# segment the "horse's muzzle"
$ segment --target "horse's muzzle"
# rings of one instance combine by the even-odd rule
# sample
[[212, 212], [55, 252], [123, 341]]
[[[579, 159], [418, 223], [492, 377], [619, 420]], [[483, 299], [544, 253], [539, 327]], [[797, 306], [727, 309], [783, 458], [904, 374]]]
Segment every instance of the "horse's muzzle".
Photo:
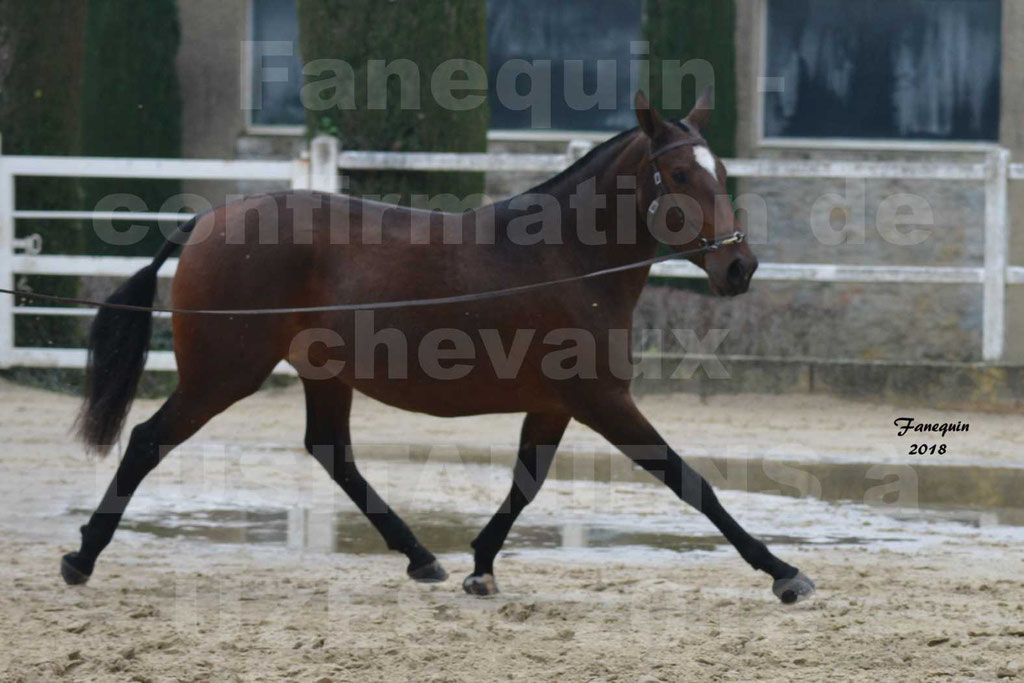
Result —
[[722, 294], [726, 296], [737, 296], [746, 293], [749, 289], [751, 280], [759, 265], [757, 259], [752, 257], [746, 258], [742, 257], [738, 257], [730, 263], [726, 275], [726, 286], [722, 288]]

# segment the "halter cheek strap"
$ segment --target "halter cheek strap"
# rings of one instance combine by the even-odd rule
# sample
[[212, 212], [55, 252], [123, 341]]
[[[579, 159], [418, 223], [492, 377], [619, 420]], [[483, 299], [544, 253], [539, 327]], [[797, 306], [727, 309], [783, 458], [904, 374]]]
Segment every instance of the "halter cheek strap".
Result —
[[[671, 151], [684, 147], [706, 145], [706, 141], [700, 137], [695, 137], [674, 142], [659, 148], [650, 154], [654, 170], [653, 177], [657, 195], [655, 199], [651, 204], [648, 210], [648, 219], [653, 219], [659, 211], [662, 199], [668, 197], [672, 204], [673, 208], [679, 208], [672, 197], [660, 168], [659, 158]], [[723, 246], [742, 243], [746, 240], [746, 234], [740, 231], [736, 231], [727, 238], [720, 240], [709, 240], [702, 236], [698, 236], [697, 241], [700, 246], [710, 251], [714, 251]]]

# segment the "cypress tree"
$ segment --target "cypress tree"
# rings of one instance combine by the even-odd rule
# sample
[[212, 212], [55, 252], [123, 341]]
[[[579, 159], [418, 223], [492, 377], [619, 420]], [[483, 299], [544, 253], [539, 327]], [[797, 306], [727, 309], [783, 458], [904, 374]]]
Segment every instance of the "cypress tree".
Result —
[[[61, 0], [0, 0], [0, 130], [4, 154], [39, 155], [72, 155], [78, 153], [80, 85], [86, 3]], [[16, 206], [21, 209], [42, 210], [66, 210], [75, 208], [79, 199], [74, 179], [19, 178], [16, 187]], [[77, 338], [75, 321], [65, 318], [18, 316], [15, 328], [16, 344], [24, 346], [69, 346]], [[82, 246], [82, 232], [77, 225], [68, 221], [17, 221], [15, 233], [21, 236], [38, 232], [43, 238], [44, 254], [79, 253]], [[78, 279], [65, 277], [31, 277], [17, 281], [20, 286], [60, 295], [75, 295], [78, 288]]]
[[681, 107], [666, 106], [663, 79], [665, 60], [678, 60], [685, 64], [689, 60], [707, 60], [714, 70], [715, 108], [711, 125], [705, 136], [715, 153], [721, 157], [732, 157], [736, 151], [737, 117], [737, 84], [735, 38], [736, 9], [734, 0], [646, 0], [645, 33], [650, 45], [652, 103], [660, 108], [667, 117], [680, 118], [688, 114], [695, 102], [696, 90], [692, 77], [683, 84], [683, 99]]
[[[143, 2], [127, 2], [123, 0], [89, 0], [82, 102], [82, 152], [88, 156], [171, 158], [180, 156], [182, 136], [182, 103], [175, 62], [180, 40], [180, 31], [176, 0], [147, 0]], [[91, 209], [108, 194], [132, 194], [142, 199], [148, 211], [159, 211], [166, 200], [181, 192], [180, 182], [163, 180], [102, 179], [83, 181], [85, 207]], [[151, 255], [164, 240], [155, 224], [151, 224], [144, 240], [133, 245], [108, 245], [90, 229], [89, 252], [99, 254], [124, 255]], [[115, 224], [122, 230], [127, 224]]]
[[[456, 152], [485, 152], [489, 114], [485, 91], [455, 93], [457, 97], [478, 96], [484, 102], [466, 111], [454, 111], [440, 104], [431, 93], [431, 82], [436, 68], [448, 60], [463, 59], [477, 63], [486, 72], [487, 55], [486, 0], [432, 0], [428, 2], [381, 2], [377, 0], [298, 0], [301, 50], [307, 71], [304, 95], [311, 135], [324, 132], [339, 136], [345, 148], [360, 150]], [[356, 195], [401, 194], [401, 203], [409, 205], [412, 194], [435, 196], [449, 193], [461, 199], [483, 193], [483, 174], [374, 172], [348, 174], [346, 192]], [[384, 80], [373, 76], [373, 59], [387, 64], [406, 59], [417, 66], [420, 84], [405, 78], [406, 97], [417, 96], [419, 107], [402, 107], [403, 83], [397, 75]], [[341, 60], [353, 69], [354, 80], [336, 72], [310, 73], [313, 61], [326, 59]], [[385, 89], [386, 107], [368, 108], [371, 91], [380, 103], [379, 87]], [[316, 105], [317, 98], [339, 101], [326, 109]], [[460, 72], [453, 79], [465, 79]]]
[[[735, 38], [736, 9], [734, 0], [645, 0], [644, 31], [650, 46], [650, 72], [651, 102], [668, 118], [682, 119], [691, 111], [699, 94], [695, 78], [687, 77], [682, 84], [681, 107], [667, 101], [664, 84], [665, 60], [675, 60], [685, 65], [689, 60], [705, 60], [711, 64], [714, 74], [715, 106], [710, 125], [703, 133], [713, 151], [720, 157], [734, 157], [737, 147], [737, 84]], [[681, 289], [706, 293], [710, 290], [705, 280], [656, 279], [655, 283]], [[729, 179], [729, 193], [735, 195], [735, 180]]]

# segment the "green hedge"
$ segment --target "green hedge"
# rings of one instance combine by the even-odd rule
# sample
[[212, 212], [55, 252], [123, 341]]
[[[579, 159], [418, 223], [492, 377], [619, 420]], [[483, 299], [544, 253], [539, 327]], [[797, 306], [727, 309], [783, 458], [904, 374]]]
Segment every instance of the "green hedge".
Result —
[[[354, 75], [355, 106], [314, 111], [307, 105], [310, 133], [326, 132], [337, 135], [345, 148], [364, 150], [463, 152], [486, 151], [489, 111], [486, 103], [467, 111], [452, 111], [440, 105], [431, 94], [431, 78], [437, 66], [451, 59], [469, 59], [486, 69], [487, 57], [486, 0], [431, 0], [427, 2], [390, 2], [378, 0], [298, 0], [301, 52], [305, 64], [322, 59], [342, 60], [352, 67]], [[434, 196], [448, 193], [462, 199], [484, 192], [483, 174], [427, 173], [371, 173], [349, 174], [346, 192], [356, 195], [401, 194], [401, 203], [408, 204], [413, 193]], [[401, 59], [411, 60], [420, 70], [419, 109], [401, 108], [401, 84], [396, 76], [387, 80], [387, 106], [384, 110], [367, 108], [369, 60], [383, 60], [388, 63]], [[306, 75], [305, 91], [309, 93], [337, 75], [326, 71], [318, 76]]]
[[679, 108], [668, 108], [663, 97], [663, 60], [679, 60], [684, 63], [695, 58], [709, 61], [714, 70], [716, 99], [712, 123], [705, 135], [713, 150], [721, 157], [734, 156], [736, 149], [737, 119], [737, 84], [735, 38], [736, 9], [734, 0], [646, 0], [645, 33], [651, 47], [651, 80], [652, 102], [670, 117], [681, 118], [691, 110], [695, 100], [694, 80], [688, 77], [683, 87], [683, 106]]
[[[85, 19], [85, 3], [62, 0], [0, 0], [0, 50], [7, 58], [0, 56], [0, 130], [3, 154], [68, 155], [79, 153], [79, 92]], [[77, 183], [72, 179], [22, 178], [17, 181], [16, 206], [22, 209], [47, 210], [68, 210], [78, 205]], [[14, 329], [18, 345], [65, 346], [75, 342], [77, 329], [76, 321], [65, 318], [26, 318], [19, 315]], [[19, 236], [35, 233], [42, 235], [45, 253], [77, 253], [83, 248], [83, 233], [76, 224], [66, 221], [18, 221], [16, 231]], [[77, 278], [32, 277], [18, 280], [19, 285], [60, 295], [77, 294]]]
[[[179, 18], [175, 0], [147, 0], [143, 2], [125, 2], [121, 0], [89, 0], [82, 102], [82, 152], [89, 156], [117, 156], [163, 158], [180, 156], [182, 140], [182, 102], [175, 62], [180, 40]], [[158, 211], [167, 199], [182, 192], [179, 181], [102, 179], [83, 181], [84, 203], [90, 210], [107, 194], [132, 194], [142, 198], [149, 211]], [[128, 255], [151, 255], [164, 240], [156, 226], [151, 224], [146, 239], [134, 245], [108, 245], [89, 229], [88, 251], [97, 254]]]
[[[683, 118], [692, 110], [698, 91], [694, 78], [688, 76], [682, 85], [682, 107], [667, 106], [664, 94], [663, 65], [664, 60], [677, 60], [685, 64], [689, 60], [700, 59], [709, 61], [714, 71], [715, 106], [710, 125], [703, 133], [716, 154], [721, 157], [735, 157], [737, 146], [737, 84], [735, 38], [736, 0], [645, 0], [644, 30], [651, 47], [650, 64], [651, 100], [668, 118]], [[655, 279], [657, 284], [704, 293], [710, 293], [706, 280]], [[729, 179], [729, 193], [735, 194], [735, 180]]]

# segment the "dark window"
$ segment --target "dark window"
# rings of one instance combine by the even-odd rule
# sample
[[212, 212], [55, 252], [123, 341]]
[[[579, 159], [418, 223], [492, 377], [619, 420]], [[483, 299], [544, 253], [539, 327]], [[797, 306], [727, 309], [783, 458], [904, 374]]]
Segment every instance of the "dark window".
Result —
[[993, 141], [998, 139], [1000, 90], [1001, 29], [1001, 0], [768, 0], [766, 77], [777, 79], [766, 81], [764, 130], [766, 137], [860, 138]]
[[[492, 129], [550, 128], [555, 129], [609, 131], [625, 129], [636, 124], [631, 109], [630, 69], [633, 59], [646, 60], [646, 55], [633, 57], [630, 42], [642, 40], [642, 0], [489, 0], [488, 6], [490, 104]], [[510, 60], [550, 60], [551, 86], [547, 97], [550, 102], [549, 124], [537, 124], [536, 108], [525, 109], [500, 97], [497, 88], [499, 70]], [[575, 77], [576, 66], [568, 66], [572, 83], [581, 82], [583, 93], [594, 94], [599, 84], [607, 93], [614, 89], [614, 101], [608, 106], [583, 107], [583, 100], [566, 95], [567, 60], [582, 60], [582, 79]], [[615, 60], [613, 77], [599, 79], [598, 60]], [[519, 95], [529, 94], [530, 80], [524, 76], [517, 79]], [[569, 89], [578, 93], [580, 87]]]
[[305, 125], [306, 119], [300, 96], [303, 79], [299, 50], [296, 0], [252, 0], [252, 60], [251, 71], [252, 103], [251, 120], [254, 125]]

